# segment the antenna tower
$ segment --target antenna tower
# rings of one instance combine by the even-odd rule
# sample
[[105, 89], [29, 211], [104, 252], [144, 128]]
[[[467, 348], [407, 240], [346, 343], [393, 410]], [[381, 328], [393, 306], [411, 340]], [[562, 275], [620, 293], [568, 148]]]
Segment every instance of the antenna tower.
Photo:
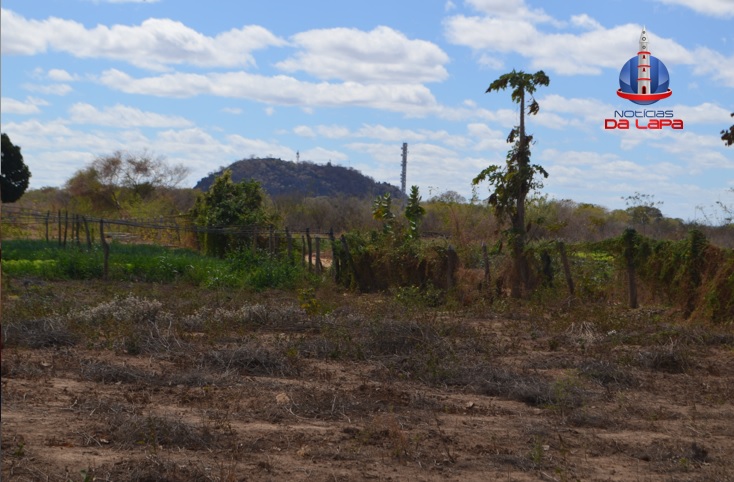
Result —
[[406, 188], [407, 172], [407, 156], [408, 152], [407, 143], [403, 143], [402, 148], [402, 162], [401, 185], [402, 193], [407, 194]]

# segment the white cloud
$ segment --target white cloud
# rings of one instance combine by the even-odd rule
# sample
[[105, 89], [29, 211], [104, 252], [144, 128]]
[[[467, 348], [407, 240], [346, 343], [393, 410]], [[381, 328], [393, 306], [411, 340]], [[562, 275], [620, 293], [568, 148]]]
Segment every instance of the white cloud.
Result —
[[418, 83], [444, 80], [449, 75], [443, 65], [449, 61], [448, 55], [436, 45], [424, 40], [411, 40], [400, 32], [385, 26], [380, 26], [369, 32], [347, 28], [320, 29], [303, 32], [292, 36], [293, 43], [304, 50], [292, 57], [276, 64], [278, 68], [289, 73], [303, 71], [319, 79], [351, 81], [362, 83]]
[[177, 116], [164, 115], [150, 112], [145, 112], [136, 108], [118, 104], [112, 107], [106, 107], [101, 111], [94, 106], [86, 103], [76, 103], [70, 107], [69, 111], [70, 115], [70, 122], [78, 124], [86, 124], [108, 126], [113, 126], [121, 128], [134, 127], [153, 127], [157, 128], [168, 127], [187, 127], [192, 125], [192, 122], [184, 118]]
[[576, 26], [583, 28], [594, 30], [602, 28], [602, 25], [597, 21], [588, 15], [584, 13], [579, 15], [573, 15], [571, 18], [571, 23]]
[[466, 0], [466, 3], [478, 11], [492, 17], [509, 18], [521, 18], [528, 19], [534, 22], [554, 22], [554, 19], [546, 14], [542, 9], [536, 9], [532, 10], [527, 7], [524, 0]]
[[362, 84], [354, 82], [334, 83], [323, 82], [317, 83], [307, 82], [283, 75], [269, 77], [242, 72], [199, 74], [191, 74], [179, 73], [136, 79], [116, 69], [104, 71], [98, 81], [110, 88], [129, 93], [181, 98], [206, 94], [232, 98], [249, 99], [265, 103], [306, 107], [366, 107], [422, 115], [437, 107], [436, 101], [429, 89], [422, 85], [414, 84]]
[[[502, 63], [501, 56], [514, 53], [529, 58], [532, 69], [545, 69], [564, 75], [598, 75], [606, 68], [617, 69], [636, 53], [641, 25], [630, 23], [607, 28], [585, 13], [571, 17], [571, 24], [586, 29], [579, 33], [567, 33], [545, 32], [537, 27], [543, 19], [525, 9], [521, 9], [511, 15], [491, 15], [477, 16], [455, 15], [447, 18], [444, 23], [445, 35], [449, 42], [471, 48], [478, 54], [479, 64], [491, 68], [498, 68]], [[672, 39], [656, 35], [655, 31], [650, 31], [652, 53], [670, 65], [690, 65], [698, 75], [709, 74], [726, 86], [734, 87], [734, 56], [727, 56], [707, 48], [687, 49]], [[495, 4], [495, 0], [475, 0], [469, 3], [488, 4], [480, 11], [486, 11]], [[603, 52], [603, 55], [588, 56], [589, 51]], [[708, 62], [700, 62], [700, 58], [707, 58]], [[733, 11], [731, 0], [726, 0]]]
[[718, 105], [707, 102], [696, 106], [675, 105], [671, 108], [674, 112], [676, 118], [682, 119], [687, 126], [694, 124], [710, 124], [723, 125], [731, 120], [730, 114], [732, 110], [728, 110]]
[[238, 115], [242, 113], [244, 111], [240, 108], [226, 107], [221, 109], [222, 112], [234, 115]]
[[219, 66], [228, 67], [254, 65], [253, 51], [271, 46], [281, 46], [287, 43], [261, 26], [247, 26], [221, 33], [214, 37], [203, 35], [180, 22], [169, 19], [148, 19], [138, 26], [118, 25], [109, 26], [101, 25], [89, 29], [79, 22], [52, 17], [42, 20], [28, 19], [10, 10], [2, 9], [1, 41], [3, 55], [33, 55], [47, 52], [51, 50], [64, 52], [79, 58], [103, 58], [123, 61], [139, 67], [160, 70], [174, 64], [186, 64], [209, 67]]
[[507, 142], [507, 134], [490, 128], [486, 124], [478, 123], [472, 123], [467, 126], [469, 135], [476, 139], [473, 149], [476, 151], [506, 151], [510, 148]]
[[725, 86], [730, 87], [734, 87], [734, 54], [727, 57], [720, 53], [707, 48], [698, 48], [695, 52], [696, 57], [700, 59], [702, 58], [707, 59], [707, 62], [699, 62], [695, 64], [694, 71], [697, 75], [712, 74], [714, 79], [718, 81]]
[[312, 128], [308, 127], [309, 126], [299, 125], [301, 126], [296, 126], [293, 130], [294, 133], [299, 136], [304, 137], [312, 137], [310, 138], [316, 137], [316, 133], [314, 132]]
[[45, 106], [49, 104], [41, 99], [31, 97], [27, 97], [26, 101], [20, 101], [16, 99], [5, 97], [0, 98], [0, 111], [4, 114], [16, 114], [25, 115], [36, 114], [40, 112], [39, 106]]
[[76, 80], [75, 77], [66, 71], [61, 69], [50, 69], [47, 74], [48, 78], [53, 81], [62, 82], [70, 82]]
[[68, 94], [73, 91], [72, 87], [67, 84], [53, 84], [49, 85], [31, 84], [26, 83], [21, 86], [26, 90], [42, 94], [54, 95], [63, 96]]
[[336, 162], [345, 161], [350, 158], [344, 153], [340, 151], [326, 149], [321, 147], [314, 148], [305, 150], [300, 153], [300, 160], [309, 161], [317, 163]]
[[691, 9], [695, 12], [716, 17], [734, 17], [734, 6], [731, 0], [656, 0], [659, 2], [671, 5], [679, 5]]

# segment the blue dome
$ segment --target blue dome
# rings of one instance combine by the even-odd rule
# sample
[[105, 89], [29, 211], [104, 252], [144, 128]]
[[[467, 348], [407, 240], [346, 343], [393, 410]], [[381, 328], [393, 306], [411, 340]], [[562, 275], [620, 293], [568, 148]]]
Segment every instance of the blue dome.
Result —
[[[666, 92], [669, 88], [669, 74], [667, 68], [657, 57], [650, 56], [651, 75], [650, 76], [650, 86], [651, 94], [662, 93]], [[638, 57], [636, 56], [627, 61], [621, 70], [619, 78], [620, 89], [625, 93], [633, 94], [637, 93], [638, 63]], [[657, 101], [650, 101], [638, 101], [632, 100], [632, 102], [641, 105], [648, 105]]]

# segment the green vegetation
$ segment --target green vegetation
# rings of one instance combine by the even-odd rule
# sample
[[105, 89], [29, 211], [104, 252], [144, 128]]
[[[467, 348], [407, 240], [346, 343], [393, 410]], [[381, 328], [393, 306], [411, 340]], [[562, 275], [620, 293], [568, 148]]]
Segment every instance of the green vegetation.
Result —
[[221, 176], [217, 177], [207, 192], [198, 196], [190, 214], [193, 219], [195, 225], [206, 228], [221, 229], [222, 232], [208, 232], [202, 235], [206, 253], [213, 256], [223, 257], [229, 252], [242, 246], [249, 239], [252, 243], [252, 237], [237, 236], [227, 233], [227, 230], [248, 229], [269, 223], [271, 218], [266, 211], [264, 204], [266, 195], [262, 190], [259, 183], [253, 180], [236, 183], [232, 181], [232, 174], [230, 170], [226, 170]]
[[[476, 185], [483, 181], [488, 181], [493, 190], [489, 200], [498, 219], [510, 221], [510, 228], [506, 232], [512, 250], [513, 270], [511, 281], [511, 297], [520, 298], [522, 287], [529, 288], [530, 276], [525, 247], [527, 242], [526, 201], [529, 193], [543, 186], [538, 176], [548, 177], [548, 173], [540, 165], [530, 164], [532, 137], [525, 132], [525, 114], [534, 115], [539, 111], [539, 105], [532, 95], [538, 86], [548, 86], [550, 81], [546, 74], [542, 71], [531, 74], [513, 71], [501, 76], [490, 84], [486, 92], [504, 90], [510, 87], [512, 100], [519, 105], [520, 124], [512, 129], [506, 141], [514, 144], [507, 154], [505, 167], [492, 165], [483, 170], [471, 182]], [[526, 106], [526, 95], [531, 99]]]
[[[299, 263], [271, 256], [262, 250], [253, 254], [250, 249], [234, 252], [226, 259], [204, 256], [190, 250], [165, 248], [153, 245], [130, 245], [113, 243], [111, 247], [110, 266], [108, 278], [112, 280], [169, 283], [179, 281], [202, 287], [243, 287], [258, 290], [269, 288], [291, 288], [307, 277]], [[97, 245], [90, 251], [77, 248], [63, 249], [42, 241], [22, 240], [10, 240], [3, 243], [3, 274], [13, 278], [39, 278], [49, 280], [82, 280], [101, 279], [103, 274], [103, 252]]]
[[14, 145], [6, 133], [1, 133], [1, 139], [2, 165], [0, 175], [0, 192], [2, 197], [1, 203], [12, 203], [20, 199], [27, 189], [31, 175], [29, 168], [24, 162], [20, 146]]

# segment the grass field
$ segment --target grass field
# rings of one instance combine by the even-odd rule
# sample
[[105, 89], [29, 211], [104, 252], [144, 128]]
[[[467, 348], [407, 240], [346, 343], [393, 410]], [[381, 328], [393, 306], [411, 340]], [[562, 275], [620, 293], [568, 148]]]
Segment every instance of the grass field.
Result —
[[[225, 259], [203, 256], [194, 251], [183, 249], [172, 249], [154, 245], [111, 243], [108, 279], [120, 281], [169, 282], [184, 282], [203, 287], [229, 286], [258, 289], [284, 287], [293, 287], [305, 275], [298, 262], [272, 257], [262, 251], [255, 254], [248, 250], [238, 252]], [[94, 245], [91, 250], [81, 247], [62, 248], [55, 244], [37, 240], [10, 240], [3, 243], [3, 273], [13, 278], [33, 277], [48, 280], [99, 279], [103, 277], [103, 253], [100, 245]]]

